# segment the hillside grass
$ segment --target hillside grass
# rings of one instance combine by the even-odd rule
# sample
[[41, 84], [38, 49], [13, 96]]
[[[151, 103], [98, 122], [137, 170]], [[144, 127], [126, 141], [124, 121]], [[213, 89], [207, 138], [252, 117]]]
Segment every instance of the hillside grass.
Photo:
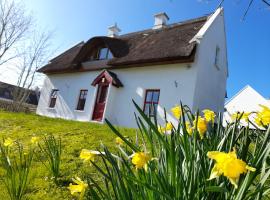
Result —
[[[42, 136], [51, 134], [62, 139], [62, 158], [60, 186], [55, 186], [49, 175], [49, 173], [45, 166], [34, 157], [33, 167], [31, 171], [31, 181], [27, 197], [30, 199], [54, 200], [65, 199], [73, 199], [68, 190], [67, 187], [73, 177], [77, 176], [83, 178], [88, 174], [95, 176], [96, 172], [94, 171], [93, 167], [82, 162], [79, 157], [80, 151], [85, 148], [87, 149], [98, 150], [102, 142], [113, 151], [116, 147], [115, 142], [115, 136], [108, 126], [100, 124], [87, 122], [79, 122], [67, 120], [44, 117], [33, 114], [15, 113], [0, 111], [0, 138], [1, 140], [8, 137], [21, 142], [26, 146], [30, 144], [30, 140], [32, 136]], [[1, 169], [0, 174], [0, 199], [4, 200], [9, 199], [5, 188], [3, 184], [2, 175], [3, 171]], [[132, 129], [117, 127], [123, 134], [135, 139], [136, 129]], [[98, 175], [95, 179], [99, 180]]]

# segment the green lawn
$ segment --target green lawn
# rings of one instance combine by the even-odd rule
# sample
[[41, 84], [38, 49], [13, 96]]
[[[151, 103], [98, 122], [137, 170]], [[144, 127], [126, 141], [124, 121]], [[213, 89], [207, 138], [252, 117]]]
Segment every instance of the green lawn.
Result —
[[[73, 199], [66, 187], [71, 182], [71, 178], [75, 176], [83, 177], [87, 174], [91, 173], [98, 181], [99, 177], [95, 176], [95, 172], [89, 164], [85, 164], [78, 158], [82, 148], [97, 150], [101, 143], [107, 145], [112, 151], [115, 147], [115, 137], [116, 137], [107, 125], [102, 125], [94, 123], [84, 122], [79, 122], [43, 117], [32, 114], [16, 113], [12, 113], [0, 111], [0, 139], [9, 137], [13, 139], [22, 142], [26, 147], [30, 142], [30, 140], [33, 135], [40, 136], [47, 134], [52, 134], [57, 137], [61, 137], [63, 146], [61, 172], [61, 186], [56, 187], [50, 179], [48, 172], [44, 165], [39, 162], [36, 157], [34, 160], [31, 176], [30, 188], [28, 192], [28, 198], [31, 199], [50, 200], [69, 199]], [[2, 200], [8, 199], [7, 193], [2, 181], [0, 178], [0, 199]], [[127, 136], [134, 137], [135, 135], [135, 129], [119, 128], [120, 132]]]

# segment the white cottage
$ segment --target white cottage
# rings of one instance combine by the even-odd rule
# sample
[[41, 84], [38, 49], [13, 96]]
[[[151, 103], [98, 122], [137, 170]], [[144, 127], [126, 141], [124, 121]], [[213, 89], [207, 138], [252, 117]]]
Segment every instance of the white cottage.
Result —
[[168, 109], [167, 117], [171, 122], [176, 122], [169, 110], [173, 106], [181, 101], [193, 110], [209, 108], [217, 112], [224, 112], [224, 99], [226, 91], [226, 82], [228, 74], [225, 29], [223, 8], [218, 8], [214, 14], [173, 24], [168, 24], [169, 17], [164, 13], [156, 14], [154, 26], [150, 29], [123, 35], [119, 35], [120, 29], [115, 25], [109, 28], [108, 36], [100, 36], [92, 38], [86, 42], [81, 42], [50, 61], [47, 65], [38, 70], [47, 75], [42, 90], [36, 114], [82, 121], [89, 121], [104, 122], [105, 117], [117, 126], [136, 127], [134, 116], [135, 108], [132, 99], [150, 116], [157, 115], [158, 120], [162, 120], [164, 116], [164, 108]]

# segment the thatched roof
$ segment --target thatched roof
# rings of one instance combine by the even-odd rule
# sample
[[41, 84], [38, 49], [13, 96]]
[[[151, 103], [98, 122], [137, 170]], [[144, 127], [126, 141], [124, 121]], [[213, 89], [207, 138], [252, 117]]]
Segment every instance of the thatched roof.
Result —
[[[116, 37], [118, 38], [113, 38], [102, 36], [98, 37], [94, 37], [85, 43], [81, 42], [65, 52], [50, 61], [51, 62], [37, 71], [47, 73], [57, 73], [72, 72], [87, 71], [105, 69], [122, 68], [138, 66], [143, 66], [170, 63], [182, 63], [193, 62], [196, 51], [196, 43], [194, 42], [190, 43], [190, 41], [197, 33], [207, 20], [208, 16], [198, 18], [170, 25], [164, 28], [152, 30], [152, 29], [127, 34]], [[89, 61], [89, 56], [93, 50], [94, 50], [100, 46], [107, 46], [113, 54], [114, 58], [109, 60], [101, 60]]]

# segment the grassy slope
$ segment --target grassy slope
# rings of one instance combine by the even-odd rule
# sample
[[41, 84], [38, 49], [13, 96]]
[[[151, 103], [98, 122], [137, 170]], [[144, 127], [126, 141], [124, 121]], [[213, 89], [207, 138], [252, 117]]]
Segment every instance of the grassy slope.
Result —
[[[21, 141], [23, 144], [28, 145], [32, 136], [34, 135], [41, 136], [45, 134], [51, 134], [61, 137], [63, 145], [61, 173], [63, 182], [62, 187], [55, 187], [53, 183], [50, 180], [48, 172], [44, 166], [35, 158], [34, 165], [32, 172], [31, 186], [29, 192], [29, 199], [40, 199], [44, 200], [49, 199], [51, 200], [56, 199], [73, 199], [66, 187], [69, 183], [72, 177], [78, 176], [83, 178], [86, 173], [90, 173], [95, 177], [95, 173], [90, 165], [84, 164], [82, 162], [78, 157], [82, 148], [91, 149], [98, 149], [101, 143], [105, 144], [110, 148], [115, 148], [115, 144], [114, 140], [115, 136], [109, 128], [105, 125], [83, 122], [68, 121], [66, 120], [43, 117], [31, 114], [17, 113], [11, 113], [0, 111], [0, 139], [9, 137]], [[135, 137], [135, 129], [118, 128], [125, 135]], [[0, 199], [8, 199], [2, 180], [0, 183]]]

